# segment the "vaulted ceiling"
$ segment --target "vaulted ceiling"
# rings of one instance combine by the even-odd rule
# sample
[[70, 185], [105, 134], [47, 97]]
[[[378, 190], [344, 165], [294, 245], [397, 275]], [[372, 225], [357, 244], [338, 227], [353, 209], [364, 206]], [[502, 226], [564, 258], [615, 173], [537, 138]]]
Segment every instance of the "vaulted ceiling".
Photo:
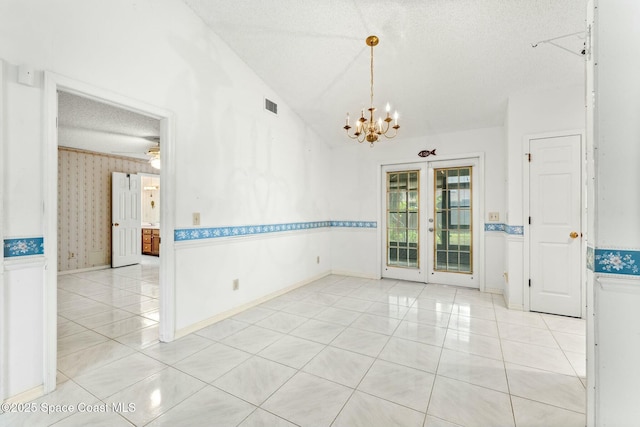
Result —
[[538, 42], [585, 31], [585, 0], [279, 0], [270, 2], [250, 0], [184, 0], [282, 99], [305, 121], [332, 144], [344, 142], [343, 127], [346, 111], [353, 117], [369, 104], [369, 48], [365, 43], [366, 37], [375, 33], [381, 39], [374, 51], [375, 72], [374, 103], [380, 110], [387, 101], [399, 111], [402, 137], [413, 137], [442, 132], [503, 125], [508, 96], [522, 90], [584, 83], [584, 61], [579, 52], [583, 49], [584, 33], [555, 40], [560, 47]]

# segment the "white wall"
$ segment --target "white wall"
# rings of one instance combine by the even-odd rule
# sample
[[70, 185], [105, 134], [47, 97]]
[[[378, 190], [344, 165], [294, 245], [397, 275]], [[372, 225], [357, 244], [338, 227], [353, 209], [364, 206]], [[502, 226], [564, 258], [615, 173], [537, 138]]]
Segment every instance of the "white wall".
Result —
[[[409, 163], [425, 161], [417, 154], [424, 149], [436, 149], [436, 156], [427, 158], [431, 160], [452, 156], [463, 156], [475, 153], [484, 153], [485, 159], [484, 172], [485, 188], [483, 217], [488, 212], [499, 212], [501, 220], [505, 215], [504, 186], [504, 136], [502, 128], [481, 129], [432, 135], [421, 138], [403, 139], [401, 135], [392, 140], [381, 140], [371, 149], [367, 143], [360, 144], [349, 140], [343, 148], [333, 149], [332, 157], [331, 219], [347, 220], [378, 221], [378, 229], [356, 229], [342, 228], [332, 229], [331, 237], [332, 265], [334, 270], [370, 277], [380, 277], [381, 269], [379, 249], [380, 245], [381, 204], [380, 197], [380, 164]], [[502, 259], [504, 235], [498, 232], [485, 233], [485, 253], [492, 253], [492, 257], [485, 259], [486, 288], [503, 289], [503, 274]]]
[[[111, 0], [74, 0], [65, 2], [6, 0], [0, 4], [0, 57], [7, 62], [4, 84], [5, 155], [3, 159], [5, 196], [4, 237], [43, 236], [43, 177], [42, 168], [43, 102], [42, 75], [45, 70], [173, 112], [175, 116], [176, 199], [174, 205], [177, 228], [190, 227], [193, 211], [201, 214], [201, 227], [329, 220], [327, 177], [330, 151], [323, 141], [300, 122], [296, 114], [179, 0]], [[329, 232], [327, 228], [294, 234], [278, 233], [265, 237], [246, 237], [233, 240], [176, 244], [176, 324], [180, 329], [211, 318], [236, 304], [248, 302], [329, 271]], [[23, 366], [9, 360], [8, 397], [43, 383], [41, 377], [31, 375], [43, 366], [42, 355], [34, 347], [14, 347], [34, 362]], [[44, 279], [36, 274], [30, 282], [31, 300], [8, 298], [4, 304], [18, 310], [41, 312]], [[26, 63], [35, 69], [37, 77], [34, 88], [17, 83], [16, 69]], [[24, 323], [35, 341], [43, 340], [43, 324], [35, 316]], [[279, 103], [278, 117], [263, 109], [265, 96]], [[15, 275], [5, 275], [5, 289], [19, 286]], [[19, 330], [9, 325], [7, 342], [14, 342]], [[241, 290], [232, 292], [231, 279], [241, 278]], [[16, 378], [30, 380], [13, 387]], [[50, 259], [53, 253], [38, 258]]]
[[[574, 86], [539, 88], [513, 94], [509, 98], [505, 127], [507, 138], [507, 218], [506, 223], [515, 226], [524, 226], [528, 220], [523, 211], [523, 183], [524, 173], [529, 173], [523, 168], [525, 152], [523, 144], [529, 136], [545, 133], [577, 130], [582, 131], [585, 127], [585, 96], [584, 81], [578, 81]], [[529, 279], [524, 277], [524, 263], [528, 261], [523, 258], [525, 253], [523, 236], [510, 235], [507, 240], [506, 270], [509, 278], [507, 303], [511, 308], [520, 309], [524, 308], [524, 283]], [[576, 61], [582, 60], [576, 56]]]
[[32, 260], [32, 262], [25, 262], [15, 263], [5, 260], [4, 287], [6, 305], [3, 309], [2, 315], [9, 329], [5, 342], [6, 366], [2, 373], [6, 398], [32, 389], [43, 383], [43, 369], [44, 365], [42, 360], [43, 348], [42, 332], [37, 328], [41, 328], [44, 322], [42, 298], [36, 298], [42, 294], [43, 266], [41, 261]]
[[[524, 225], [523, 203], [522, 199], [523, 165], [524, 152], [522, 147], [525, 139], [529, 135], [559, 131], [576, 130], [583, 130], [585, 126], [585, 109], [584, 80], [576, 81], [575, 86], [538, 88], [517, 93], [511, 94], [509, 98], [507, 115], [508, 119], [507, 129], [508, 145], [508, 220], [510, 225]], [[576, 56], [576, 61], [582, 60]]]
[[[265, 234], [259, 237], [242, 237], [205, 243], [186, 243], [176, 247], [176, 263], [181, 266], [181, 283], [189, 283], [189, 292], [180, 292], [176, 297], [177, 323], [176, 327], [178, 331], [189, 331], [191, 326], [204, 322], [215, 313], [225, 313], [253, 301], [258, 297], [275, 293], [289, 286], [293, 286], [320, 277], [330, 270], [329, 261], [329, 233], [322, 230], [313, 231], [294, 231], [282, 236]], [[232, 291], [233, 279], [239, 279], [239, 291]], [[206, 269], [202, 267], [214, 263], [214, 268]], [[206, 307], [207, 311], [196, 309], [200, 307]], [[316, 263], [320, 256], [320, 264]]]
[[598, 1], [597, 10], [590, 1], [588, 15], [595, 16], [593, 57], [590, 62], [588, 87], [595, 89], [595, 109], [590, 108], [588, 116], [589, 130], [594, 136], [590, 154], [590, 180], [595, 212], [590, 226], [594, 235], [590, 242], [595, 249], [594, 272], [588, 276], [594, 304], [592, 315], [593, 322], [588, 329], [588, 342], [595, 344], [595, 350], [590, 349], [588, 368], [589, 388], [595, 391], [588, 394], [589, 426], [637, 426], [640, 415], [638, 385], [640, 381], [640, 309], [640, 273], [626, 260], [619, 264], [620, 270], [605, 271], [597, 255], [627, 249], [635, 266], [640, 265], [640, 194], [638, 190], [640, 175], [638, 164], [640, 157], [640, 130], [638, 118], [640, 114], [640, 46], [638, 42], [638, 18], [640, 14], [640, 3], [629, 0]]

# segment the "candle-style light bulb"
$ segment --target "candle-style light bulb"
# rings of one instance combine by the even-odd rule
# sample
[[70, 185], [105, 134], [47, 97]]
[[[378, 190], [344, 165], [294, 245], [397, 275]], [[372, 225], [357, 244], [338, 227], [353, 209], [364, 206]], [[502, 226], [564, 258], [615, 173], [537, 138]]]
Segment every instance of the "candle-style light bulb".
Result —
[[390, 105], [388, 102], [386, 105], [386, 112], [389, 113], [390, 111]]
[[396, 110], [394, 113], [394, 117], [395, 123], [393, 124], [397, 125], [398, 119], [398, 113]]
[[349, 126], [350, 122], [350, 117], [348, 112], [347, 111], [346, 118], [346, 125]]

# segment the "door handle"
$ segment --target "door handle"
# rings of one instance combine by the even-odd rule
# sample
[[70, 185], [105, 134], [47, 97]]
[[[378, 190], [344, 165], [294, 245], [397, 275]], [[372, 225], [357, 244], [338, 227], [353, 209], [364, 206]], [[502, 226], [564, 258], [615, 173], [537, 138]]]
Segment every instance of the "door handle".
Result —
[[117, 227], [119, 226], [119, 223], [115, 223], [114, 226]]
[[434, 228], [433, 227], [429, 227], [428, 230], [429, 232], [433, 232], [434, 230]]
[[573, 231], [569, 234], [569, 237], [573, 239], [577, 238], [579, 234], [577, 232]]

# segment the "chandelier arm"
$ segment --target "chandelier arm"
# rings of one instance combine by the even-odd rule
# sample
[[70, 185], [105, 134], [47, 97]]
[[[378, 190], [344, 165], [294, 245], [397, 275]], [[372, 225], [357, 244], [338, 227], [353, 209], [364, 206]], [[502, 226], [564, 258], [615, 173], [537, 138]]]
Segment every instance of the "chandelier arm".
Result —
[[386, 132], [383, 134], [387, 139], [392, 139], [396, 137], [398, 133], [398, 129], [396, 128], [394, 128], [395, 130], [394, 134], [391, 136], [387, 135]]
[[381, 126], [380, 132], [381, 130], [381, 134], [386, 136], [386, 133], [389, 131], [390, 127], [390, 122], [388, 121], [383, 121], [384, 124], [382, 126], [384, 126], [384, 130], [383, 131]]
[[364, 141], [366, 133], [361, 130], [361, 131], [358, 135], [354, 134], [353, 135], [349, 133], [348, 129], [346, 133], [349, 138], [354, 139], [361, 143], [362, 142]]

